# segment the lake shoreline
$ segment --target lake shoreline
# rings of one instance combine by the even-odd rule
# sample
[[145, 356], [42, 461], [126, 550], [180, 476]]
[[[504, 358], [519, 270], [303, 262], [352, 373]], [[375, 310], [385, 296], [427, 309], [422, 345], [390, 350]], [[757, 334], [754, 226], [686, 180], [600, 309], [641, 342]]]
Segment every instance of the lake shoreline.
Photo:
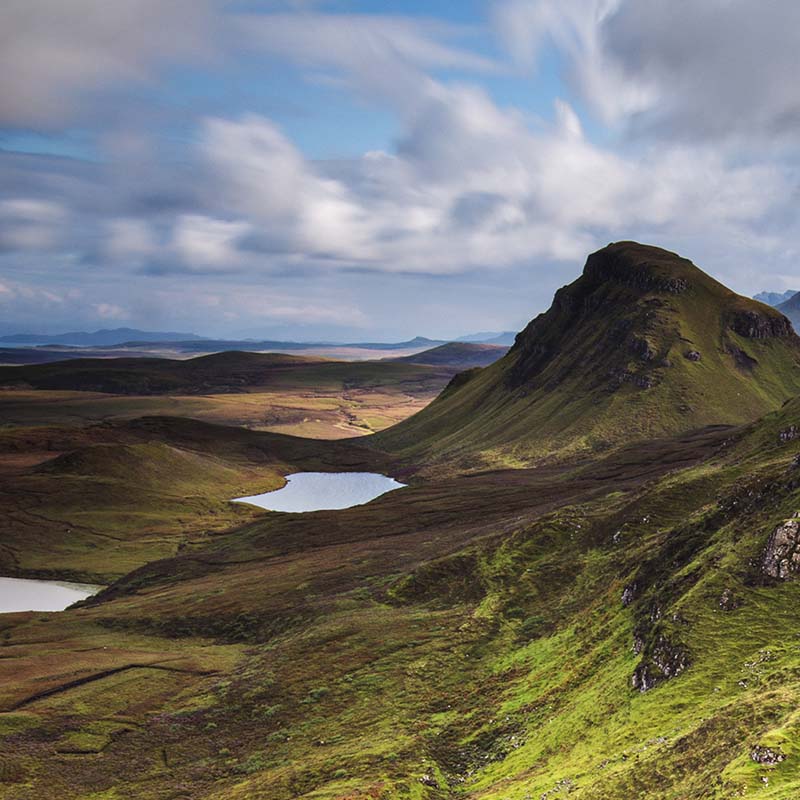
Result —
[[52, 613], [63, 611], [72, 605], [96, 594], [103, 590], [105, 586], [59, 580], [47, 580], [0, 576], [0, 614], [34, 612]]
[[365, 504], [387, 493], [408, 486], [382, 473], [362, 472], [299, 472], [285, 476], [286, 483], [282, 488], [263, 493], [231, 499], [231, 502], [250, 504], [268, 511], [287, 513], [307, 513], [326, 510], [341, 510]]

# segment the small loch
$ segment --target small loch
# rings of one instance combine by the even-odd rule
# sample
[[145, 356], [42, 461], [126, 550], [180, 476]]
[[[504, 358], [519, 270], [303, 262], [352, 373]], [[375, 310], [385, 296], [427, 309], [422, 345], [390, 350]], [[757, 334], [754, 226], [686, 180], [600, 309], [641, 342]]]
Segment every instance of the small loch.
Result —
[[313, 511], [343, 509], [364, 504], [388, 492], [403, 488], [405, 484], [378, 473], [358, 472], [334, 473], [304, 472], [287, 476], [287, 485], [281, 489], [261, 494], [237, 498], [232, 501], [251, 504], [267, 510], [297, 513]]
[[76, 602], [84, 599], [100, 591], [103, 587], [59, 581], [54, 581], [0, 577], [0, 613], [27, 611], [61, 611]]

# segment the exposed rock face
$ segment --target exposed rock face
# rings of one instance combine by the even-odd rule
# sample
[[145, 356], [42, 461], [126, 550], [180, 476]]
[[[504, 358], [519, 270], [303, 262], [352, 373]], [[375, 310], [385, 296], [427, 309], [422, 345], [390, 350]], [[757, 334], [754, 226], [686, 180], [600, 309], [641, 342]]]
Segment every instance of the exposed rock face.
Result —
[[750, 753], [751, 760], [757, 763], [767, 765], [774, 765], [786, 760], [786, 755], [779, 750], [759, 745], [753, 747]]
[[651, 389], [659, 383], [658, 376], [646, 373], [634, 373], [629, 370], [623, 369], [619, 370], [612, 370], [609, 374], [610, 381], [608, 387], [610, 391], [615, 391], [620, 388], [623, 384], [629, 383], [641, 389]]
[[758, 360], [754, 358], [742, 349], [730, 343], [725, 350], [733, 357], [737, 367], [744, 372], [752, 372], [758, 365]]
[[627, 585], [623, 590], [621, 600], [623, 607], [627, 607], [635, 600], [638, 590], [638, 586], [636, 582]]
[[797, 425], [792, 425], [784, 429], [779, 432], [779, 443], [787, 443], [793, 441], [799, 437], [800, 437], [800, 430]]
[[636, 336], [632, 336], [629, 346], [630, 351], [644, 361], [649, 362], [654, 360], [657, 354], [647, 339]]
[[734, 313], [731, 318], [730, 327], [736, 333], [746, 338], [759, 339], [788, 337], [793, 335], [793, 330], [790, 322], [785, 316], [775, 316], [764, 314], [751, 310], [745, 310]]
[[610, 245], [609, 247], [589, 256], [583, 273], [591, 280], [600, 283], [611, 280], [642, 291], [672, 294], [681, 294], [689, 288], [689, 282], [683, 278], [655, 274], [645, 261], [633, 262], [624, 251], [621, 252], [618, 246]]
[[676, 676], [685, 670], [689, 664], [688, 652], [681, 646], [672, 643], [664, 634], [660, 634], [650, 648], [647, 655], [635, 670], [631, 680], [633, 688], [641, 692], [645, 692], [651, 689], [661, 682]]
[[761, 565], [762, 572], [771, 577], [781, 580], [785, 580], [800, 571], [800, 519], [795, 518], [786, 521], [779, 525], [772, 533], [762, 556]]
[[694, 350], [690, 350], [685, 354], [685, 358], [690, 361], [697, 362], [701, 361], [702, 356], [698, 351]]
[[741, 602], [728, 587], [722, 593], [719, 599], [719, 607], [724, 611], [731, 611], [737, 609], [741, 604]]

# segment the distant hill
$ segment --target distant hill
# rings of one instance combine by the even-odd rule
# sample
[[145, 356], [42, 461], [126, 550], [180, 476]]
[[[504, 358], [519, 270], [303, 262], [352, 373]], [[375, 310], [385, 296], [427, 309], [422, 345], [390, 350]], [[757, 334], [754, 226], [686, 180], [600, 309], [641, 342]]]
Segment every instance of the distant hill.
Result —
[[796, 329], [800, 329], [800, 292], [797, 292], [789, 299], [777, 306], [778, 310], [790, 319]]
[[514, 337], [517, 335], [515, 331], [504, 331], [501, 333], [497, 331], [483, 331], [480, 333], [471, 333], [466, 336], [460, 336], [454, 341], [461, 342], [470, 342], [476, 344], [496, 344], [510, 347], [514, 342]]
[[348, 362], [290, 354], [229, 351], [180, 360], [151, 357], [121, 358], [77, 358], [48, 363], [0, 367], [0, 386], [52, 390], [82, 391], [137, 396], [172, 394], [225, 394], [252, 391], [255, 387], [298, 386], [321, 388], [333, 386], [339, 389], [346, 383], [355, 387], [372, 383], [420, 382], [420, 386], [438, 391], [461, 367], [457, 365], [400, 363], [394, 360]]
[[6, 348], [0, 343], [0, 364], [38, 364], [78, 358], [141, 357], [160, 358], [172, 354], [188, 356], [226, 352], [285, 353], [354, 361], [391, 358], [392, 354], [407, 355], [433, 348], [446, 342], [419, 337], [404, 342], [386, 343], [344, 343], [204, 339], [198, 337], [194, 340], [174, 341], [127, 341], [113, 345], [69, 345], [50, 342], [47, 346], [28, 341], [18, 343], [16, 347], [9, 341]]
[[511, 346], [514, 342], [516, 332], [511, 331], [509, 332], [481, 332], [460, 337], [454, 341], [461, 342], [487, 344], [492, 344], [506, 346]]
[[199, 341], [203, 338], [192, 333], [153, 331], [144, 331], [132, 328], [118, 328], [116, 329], [103, 329], [92, 332], [70, 332], [62, 334], [17, 334], [0, 336], [0, 343], [15, 344], [53, 344], [83, 346], [98, 346], [107, 347], [133, 341], [150, 343], [159, 342], [188, 341]]
[[452, 342], [412, 355], [393, 359], [391, 360], [436, 366], [450, 366], [461, 369], [487, 366], [500, 358], [507, 352], [508, 348], [502, 346], [464, 342]]
[[61, 361], [91, 358], [96, 360], [113, 358], [123, 356], [130, 358], [159, 358], [155, 353], [144, 350], [121, 350], [100, 348], [86, 348], [62, 346], [56, 346], [49, 348], [40, 346], [30, 347], [0, 347], [0, 364], [9, 365], [26, 365], [43, 364]]
[[800, 341], [782, 312], [733, 293], [687, 260], [668, 251], [631, 242], [619, 242], [589, 256], [582, 276], [556, 293], [551, 309], [529, 323], [507, 355], [487, 368], [460, 373], [433, 403], [411, 418], [375, 436], [375, 445], [415, 460], [453, 463], [459, 459], [476, 467], [531, 462], [604, 450], [624, 443], [690, 430], [706, 425], [744, 423], [776, 408], [800, 391]]
[[767, 291], [754, 295], [753, 299], [757, 300], [766, 304], [777, 307], [797, 294], [798, 290], [788, 290], [781, 293]]
[[[293, 351], [316, 350], [323, 347], [331, 349], [351, 349], [384, 351], [398, 350], [424, 349], [447, 343], [442, 340], [434, 340], [419, 336], [413, 339], [401, 342], [384, 343], [374, 342], [362, 342], [340, 343], [323, 341], [303, 342], [272, 340], [242, 340], [204, 339], [170, 342], [175, 347], [183, 352], [238, 351]], [[131, 341], [124, 344], [131, 347], [139, 346], [141, 342]]]

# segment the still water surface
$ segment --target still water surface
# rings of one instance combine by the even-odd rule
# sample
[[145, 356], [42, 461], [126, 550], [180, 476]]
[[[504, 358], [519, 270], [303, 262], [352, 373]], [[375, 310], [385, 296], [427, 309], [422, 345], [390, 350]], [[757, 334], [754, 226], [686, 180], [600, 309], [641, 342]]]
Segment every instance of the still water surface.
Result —
[[76, 602], [96, 593], [103, 587], [57, 581], [50, 581], [1, 577], [0, 582], [0, 613], [23, 611], [61, 611]]
[[287, 476], [287, 485], [279, 490], [246, 497], [235, 498], [234, 502], [245, 502], [268, 510], [288, 512], [304, 512], [322, 510], [342, 509], [363, 504], [387, 492], [402, 488], [406, 485], [382, 474], [364, 472], [330, 473], [306, 472]]

